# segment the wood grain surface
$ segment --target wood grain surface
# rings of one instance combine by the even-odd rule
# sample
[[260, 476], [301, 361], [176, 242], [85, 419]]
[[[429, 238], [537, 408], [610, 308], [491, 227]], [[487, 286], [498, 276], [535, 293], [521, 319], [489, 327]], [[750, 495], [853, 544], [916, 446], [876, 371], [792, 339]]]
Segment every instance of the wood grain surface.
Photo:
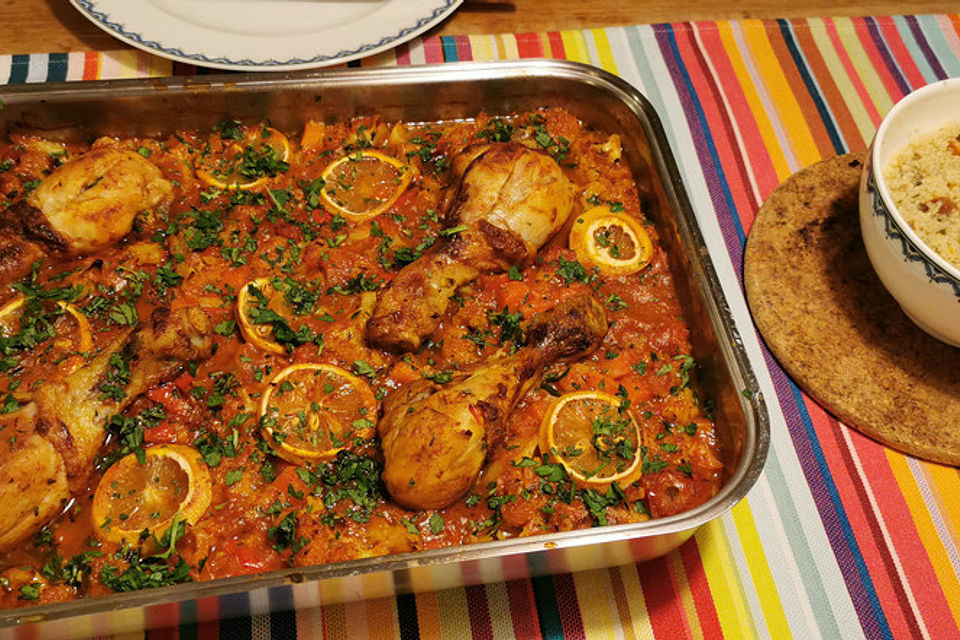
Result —
[[[863, 2], [848, 0], [806, 0], [802, 2], [785, 3], [780, 0], [688, 0], [681, 2], [657, 0], [468, 0], [451, 18], [430, 33], [443, 35], [464, 34], [507, 33], [683, 21], [753, 18], [913, 14], [957, 12], [960, 8], [955, 0], [926, 0], [918, 1], [870, 0]], [[88, 21], [66, 0], [0, 0], [0, 54], [105, 50], [128, 48]]]

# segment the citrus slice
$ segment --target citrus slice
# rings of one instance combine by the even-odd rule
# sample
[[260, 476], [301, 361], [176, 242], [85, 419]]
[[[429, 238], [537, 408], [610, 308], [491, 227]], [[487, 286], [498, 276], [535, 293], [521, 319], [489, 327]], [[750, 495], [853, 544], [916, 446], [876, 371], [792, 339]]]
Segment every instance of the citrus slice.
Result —
[[249, 282], [241, 288], [237, 298], [237, 316], [241, 332], [245, 339], [261, 350], [280, 355], [286, 354], [285, 348], [280, 344], [272, 340], [273, 330], [273, 325], [269, 323], [256, 323], [261, 313], [272, 311], [276, 314], [282, 316], [285, 306], [283, 299], [283, 294], [272, 286], [269, 278], [258, 278]]
[[82, 353], [88, 353], [93, 347], [93, 340], [91, 327], [87, 318], [75, 305], [62, 302], [56, 303], [69, 314], [77, 324], [78, 332], [74, 342], [76, 346], [76, 350]]
[[638, 221], [625, 213], [612, 211], [608, 206], [597, 206], [584, 213], [576, 219], [569, 236], [569, 246], [576, 254], [579, 261], [591, 265], [595, 265], [605, 275], [617, 276], [628, 275], [642, 269], [650, 260], [653, 250], [653, 245], [648, 233]]
[[325, 185], [321, 195], [327, 207], [354, 221], [371, 218], [381, 214], [394, 204], [410, 183], [414, 175], [413, 167], [379, 151], [362, 150], [355, 153], [339, 158], [326, 167], [322, 175]]
[[[72, 317], [77, 326], [77, 335], [70, 337], [76, 351], [83, 353], [89, 352], [93, 347], [93, 340], [91, 327], [87, 318], [75, 305], [56, 300], [57, 305]], [[26, 299], [22, 294], [18, 294], [0, 308], [0, 335], [9, 336], [17, 332], [20, 325], [20, 319], [22, 315]]]
[[136, 452], [124, 457], [108, 469], [95, 490], [91, 513], [97, 537], [104, 541], [136, 544], [143, 530], [148, 529], [157, 536], [169, 528], [178, 514], [181, 521], [193, 524], [206, 512], [212, 497], [211, 480], [208, 468], [198, 451], [188, 446], [175, 444], [151, 446], [144, 450], [142, 463], [138, 461]]
[[16, 333], [23, 308], [26, 299], [22, 294], [18, 294], [0, 308], [0, 331], [5, 337]]
[[262, 398], [259, 414], [262, 433], [284, 459], [295, 464], [301, 464], [332, 459], [340, 450], [352, 448], [357, 442], [373, 437], [377, 412], [377, 402], [371, 387], [358, 377], [336, 366], [318, 363], [302, 363], [289, 366], [272, 379]]
[[196, 170], [197, 177], [206, 184], [222, 190], [248, 190], [259, 186], [279, 173], [286, 171], [291, 151], [289, 140], [284, 134], [272, 128], [263, 126], [241, 127], [235, 134], [240, 140], [224, 139], [222, 152], [203, 154]]
[[639, 445], [640, 435], [638, 424], [629, 411], [621, 410], [622, 399], [601, 391], [586, 390], [564, 394], [552, 402], [541, 424], [540, 433], [541, 452], [560, 462], [574, 479], [585, 485], [604, 485], [629, 478], [638, 468], [641, 457]]

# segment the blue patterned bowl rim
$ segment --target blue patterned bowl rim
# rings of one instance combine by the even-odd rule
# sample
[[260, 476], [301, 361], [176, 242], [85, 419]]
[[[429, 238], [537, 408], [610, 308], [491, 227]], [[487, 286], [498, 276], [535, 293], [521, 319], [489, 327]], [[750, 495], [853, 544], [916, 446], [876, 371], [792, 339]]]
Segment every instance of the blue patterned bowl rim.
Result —
[[[901, 253], [908, 262], [918, 262], [923, 268], [928, 278], [932, 282], [944, 284], [951, 287], [956, 298], [960, 301], [960, 278], [948, 264], [944, 265], [938, 264], [944, 261], [927, 247], [906, 224], [902, 224], [902, 220], [899, 216], [895, 216], [887, 206], [877, 187], [874, 171], [869, 171], [867, 176], [866, 187], [870, 197], [872, 213], [881, 219], [884, 227], [884, 232], [887, 238], [899, 244]], [[933, 260], [929, 254], [935, 255], [938, 260]]]

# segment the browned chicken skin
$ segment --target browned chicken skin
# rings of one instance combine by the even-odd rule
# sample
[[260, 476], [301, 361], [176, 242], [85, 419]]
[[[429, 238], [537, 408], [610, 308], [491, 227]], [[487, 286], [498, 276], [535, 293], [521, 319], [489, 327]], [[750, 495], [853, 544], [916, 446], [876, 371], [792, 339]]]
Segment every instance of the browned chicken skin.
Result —
[[549, 155], [515, 143], [469, 146], [453, 161], [454, 172], [462, 176], [445, 219], [446, 228], [466, 227], [437, 243], [418, 260], [405, 267], [381, 294], [367, 328], [367, 338], [375, 345], [395, 351], [417, 350], [424, 338], [433, 332], [456, 289], [482, 273], [504, 271], [511, 266], [527, 264], [552, 235], [563, 226], [573, 207], [574, 189], [557, 164]]
[[5, 232], [0, 235], [0, 283], [9, 282], [25, 275], [36, 260], [47, 255], [79, 255], [99, 250], [112, 245], [131, 231], [135, 217], [142, 211], [166, 205], [171, 200], [172, 187], [156, 166], [135, 151], [106, 147], [93, 150], [61, 166], [48, 176], [23, 200], [9, 208], [0, 218], [0, 226]]
[[[96, 455], [105, 438], [105, 424], [110, 417], [120, 412], [141, 393], [160, 382], [177, 374], [188, 361], [208, 358], [212, 348], [212, 327], [206, 312], [196, 308], [171, 311], [159, 307], [141, 328], [122, 337], [88, 363], [58, 380], [45, 382], [37, 388], [31, 401], [5, 421], [6, 432], [18, 436], [9, 447], [0, 447], [0, 550], [4, 550], [36, 531], [57, 514], [73, 492], [84, 486]], [[129, 362], [130, 379], [124, 386], [124, 397], [119, 401], [106, 397], [102, 391], [110, 365], [110, 360], [116, 353]]]
[[488, 446], [487, 433], [502, 425], [518, 400], [544, 367], [560, 359], [580, 356], [598, 346], [606, 333], [607, 325], [603, 308], [594, 298], [585, 295], [572, 298], [534, 319], [528, 331], [528, 346], [512, 355], [500, 357], [461, 374], [448, 384], [440, 385], [425, 379], [410, 384], [386, 399], [383, 416], [378, 425], [384, 456], [383, 480], [392, 497], [401, 505], [414, 509], [435, 509], [447, 506], [465, 494], [475, 482], [485, 461]]
[[[88, 363], [57, 380], [48, 380], [38, 386], [22, 409], [4, 417], [2, 427], [8, 435], [7, 447], [0, 447], [0, 551], [33, 533], [57, 514], [73, 492], [83, 487], [105, 436], [105, 423], [148, 387], [178, 371], [185, 362], [211, 353], [210, 324], [205, 313], [195, 309], [174, 314], [159, 309], [141, 329], [123, 334]], [[41, 181], [33, 192], [0, 215], [0, 283], [7, 283], [27, 275], [36, 260], [52, 255], [74, 256], [110, 247], [131, 231], [135, 217], [142, 211], [168, 205], [173, 189], [157, 167], [134, 151], [104, 147], [89, 152], [61, 166]], [[130, 366], [130, 376], [122, 401], [110, 400], [101, 390], [110, 369], [110, 358], [119, 353]]]

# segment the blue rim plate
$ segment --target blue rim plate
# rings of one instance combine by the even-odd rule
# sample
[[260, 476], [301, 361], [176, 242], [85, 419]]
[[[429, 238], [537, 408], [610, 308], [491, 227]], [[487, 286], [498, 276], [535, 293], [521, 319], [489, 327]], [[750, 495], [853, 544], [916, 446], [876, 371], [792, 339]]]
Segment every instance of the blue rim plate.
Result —
[[71, 0], [72, 4], [93, 23], [129, 45], [180, 62], [220, 69], [250, 71], [287, 71], [340, 64], [388, 50], [419, 35], [441, 22], [454, 12], [463, 0]]

